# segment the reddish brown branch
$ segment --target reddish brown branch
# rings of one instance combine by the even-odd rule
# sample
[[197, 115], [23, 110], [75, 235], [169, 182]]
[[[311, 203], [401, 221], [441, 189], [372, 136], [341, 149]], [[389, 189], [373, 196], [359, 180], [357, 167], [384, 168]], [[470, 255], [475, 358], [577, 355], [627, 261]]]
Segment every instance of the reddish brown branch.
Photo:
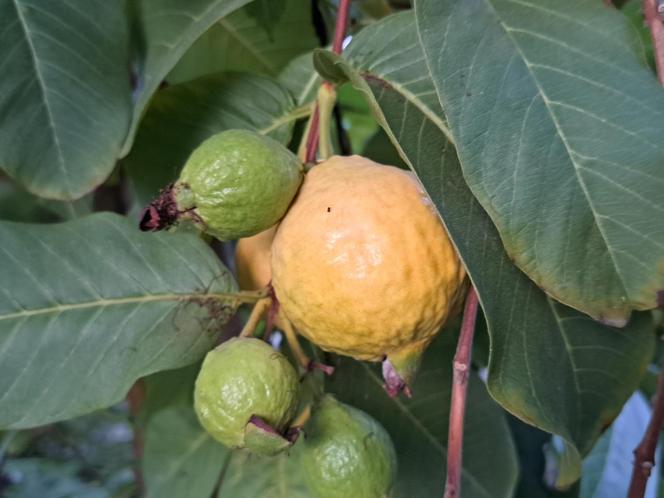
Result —
[[661, 84], [664, 85], [664, 25], [662, 21], [662, 15], [658, 9], [658, 4], [657, 0], [643, 0], [643, 9], [646, 23], [650, 30], [652, 39], [654, 56], [658, 77]]
[[337, 54], [341, 53], [344, 38], [348, 22], [349, 9], [351, 1], [349, 0], [340, 0], [336, 21], [333, 42], [332, 51]]
[[[338, 7], [332, 50], [335, 54], [340, 54], [345, 36], [348, 20], [349, 11], [351, 0], [341, 0]], [[305, 162], [315, 162], [318, 148], [319, 138], [319, 111], [317, 103], [312, 116], [306, 143], [306, 149]], [[331, 85], [327, 82], [323, 82], [323, 85]]]
[[137, 496], [143, 496], [144, 492], [144, 482], [141, 468], [142, 464], [143, 450], [144, 443], [143, 438], [143, 432], [137, 421], [138, 416], [144, 402], [146, 394], [145, 389], [145, 383], [143, 379], [139, 379], [130, 389], [126, 397], [128, 404], [130, 418], [133, 424], [134, 435], [132, 447], [133, 457], [133, 469]]
[[472, 346], [478, 305], [477, 295], [472, 285], [466, 298], [461, 330], [453, 363], [453, 381], [449, 424], [447, 462], [447, 475], [444, 498], [460, 498], [461, 486], [463, 433], [468, 381], [470, 371]]
[[[660, 434], [664, 425], [664, 368], [659, 376], [654, 408], [651, 419], [642, 440], [634, 452], [635, 457], [633, 471], [627, 498], [644, 498], [648, 479], [655, 464], [655, 453]], [[658, 79], [664, 86], [664, 26], [658, 7], [658, 0], [643, 0], [643, 9], [646, 22], [651, 32]]]
[[628, 498], [643, 498], [645, 494], [647, 482], [651, 474], [651, 471], [655, 464], [655, 452], [664, 421], [664, 368], [659, 377], [654, 410], [650, 421], [642, 440], [634, 452], [635, 458], [633, 471], [629, 490], [628, 494]]

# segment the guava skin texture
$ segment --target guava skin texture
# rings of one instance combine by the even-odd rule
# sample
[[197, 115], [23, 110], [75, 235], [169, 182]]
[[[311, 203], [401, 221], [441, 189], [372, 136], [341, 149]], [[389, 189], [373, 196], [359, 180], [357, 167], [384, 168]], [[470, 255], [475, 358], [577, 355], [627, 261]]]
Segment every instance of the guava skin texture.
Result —
[[272, 226], [284, 216], [303, 179], [303, 166], [295, 155], [278, 142], [268, 137], [246, 130], [227, 130], [209, 138], [196, 148], [187, 161], [176, 184], [175, 194], [179, 211], [188, 213], [194, 220], [202, 224], [202, 228], [211, 235], [221, 240], [230, 240], [253, 235]]
[[[299, 381], [296, 371], [286, 357], [261, 340], [253, 338], [234, 338], [225, 342], [207, 354], [196, 381], [194, 395], [194, 407], [201, 424], [211, 435], [214, 439], [231, 448], [243, 448], [247, 446], [245, 439], [248, 425], [252, 417], [258, 417], [276, 431], [282, 434], [294, 415], [298, 405]], [[247, 449], [260, 453], [270, 453], [275, 444], [262, 446], [259, 444]]]
[[396, 474], [397, 462], [395, 449], [388, 433], [377, 421], [364, 412], [339, 402], [334, 397], [327, 395], [320, 403], [305, 427], [305, 437], [301, 456], [306, 479], [311, 490], [320, 498], [386, 498], [390, 496], [390, 491]]

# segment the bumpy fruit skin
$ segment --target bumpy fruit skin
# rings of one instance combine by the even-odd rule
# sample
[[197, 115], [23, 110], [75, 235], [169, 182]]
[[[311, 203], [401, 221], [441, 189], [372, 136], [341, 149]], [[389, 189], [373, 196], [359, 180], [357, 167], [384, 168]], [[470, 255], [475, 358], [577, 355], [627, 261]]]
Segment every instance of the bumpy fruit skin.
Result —
[[276, 225], [249, 238], [241, 238], [236, 245], [235, 259], [238, 282], [241, 290], [259, 290], [265, 288], [269, 283], [272, 277], [270, 257], [271, 257], [271, 246], [277, 229]]
[[452, 310], [463, 288], [465, 271], [428, 197], [412, 174], [394, 167], [380, 165], [360, 156], [343, 157], [334, 156], [308, 172], [296, 199], [279, 226], [272, 248], [272, 284], [284, 312], [301, 334], [324, 349], [364, 360], [392, 359], [396, 367], [414, 371], [419, 355], [438, 332]]
[[273, 139], [247, 130], [228, 130], [208, 138], [192, 153], [184, 167], [175, 188], [176, 201], [180, 211], [193, 211], [194, 219], [202, 220], [204, 230], [221, 240], [229, 240], [253, 235], [272, 226], [284, 215], [297, 191], [303, 176], [302, 164], [294, 154]]
[[301, 455], [306, 479], [310, 488], [321, 498], [386, 498], [389, 494], [395, 477], [397, 465], [396, 453], [389, 435], [382, 426], [365, 412], [339, 402], [331, 396], [326, 396], [313, 414], [312, 418], [305, 427], [305, 438]]
[[252, 338], [234, 338], [220, 345], [206, 356], [195, 384], [194, 399], [195, 410], [202, 425], [216, 440], [231, 448], [245, 448], [245, 431], [252, 416], [258, 416], [277, 431], [283, 431], [294, 415], [298, 402], [299, 382], [297, 373], [286, 357], [261, 340]]

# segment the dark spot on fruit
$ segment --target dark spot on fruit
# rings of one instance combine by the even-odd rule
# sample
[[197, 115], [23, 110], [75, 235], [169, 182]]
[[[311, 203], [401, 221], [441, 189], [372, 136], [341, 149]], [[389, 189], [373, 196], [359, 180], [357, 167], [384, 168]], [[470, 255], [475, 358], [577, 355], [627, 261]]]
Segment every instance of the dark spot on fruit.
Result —
[[331, 207], [327, 207], [327, 211], [328, 213], [331, 212]]

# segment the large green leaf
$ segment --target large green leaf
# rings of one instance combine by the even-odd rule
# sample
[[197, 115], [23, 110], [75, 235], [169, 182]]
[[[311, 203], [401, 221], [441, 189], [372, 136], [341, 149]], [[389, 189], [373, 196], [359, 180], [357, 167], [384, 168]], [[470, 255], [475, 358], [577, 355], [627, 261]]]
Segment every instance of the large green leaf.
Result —
[[[67, 2], [41, 2], [33, 0], [0, 0], [0, 69], [0, 167], [34, 194], [53, 199], [74, 199], [80, 197], [104, 181], [113, 168], [129, 124], [131, 100], [128, 74], [127, 25], [122, 2], [109, 2], [101, 0], [74, 0]], [[95, 22], [103, 18], [103, 30]]]
[[197, 361], [213, 345], [223, 325], [237, 306], [234, 280], [209, 248], [197, 236], [180, 234], [143, 234], [128, 219], [112, 214], [97, 214], [66, 223], [45, 225], [0, 222], [0, 253], [3, 259], [0, 273], [0, 428], [31, 427], [89, 412], [119, 401], [137, 378], [159, 370], [178, 367]]
[[389, 17], [359, 33], [348, 48], [346, 62], [325, 51], [318, 54], [317, 64], [329, 77], [348, 78], [367, 97], [377, 118], [406, 162], [414, 169], [437, 207], [475, 285], [485, 314], [491, 342], [488, 387], [493, 397], [513, 414], [542, 429], [561, 435], [571, 445], [569, 465], [563, 472], [568, 482], [578, 476], [582, 455], [587, 453], [602, 430], [619, 412], [622, 405], [637, 386], [653, 352], [652, 322], [648, 314], [637, 314], [626, 329], [621, 330], [602, 325], [548, 297], [512, 263], [505, 253], [496, 229], [465, 183], [454, 148], [446, 139], [446, 124], [418, 42], [412, 14], [406, 13]]
[[664, 290], [664, 175], [661, 168], [664, 163], [664, 91], [645, 64], [641, 41], [627, 18], [594, 0], [468, 0], [421, 0], [416, 3], [417, 24], [428, 66], [451, 129], [467, 183], [497, 227], [509, 256], [539, 285], [558, 300], [609, 324], [625, 325], [631, 311], [657, 308], [657, 292]]
[[[445, 330], [426, 353], [420, 370], [414, 384], [412, 399], [390, 398], [384, 390], [381, 374], [376, 367], [348, 359], [341, 359], [327, 386], [342, 400], [365, 411], [377, 419], [388, 431], [396, 447], [398, 460], [398, 476], [394, 492], [394, 498], [425, 498], [441, 495], [444, 485], [449, 406], [452, 384], [452, 358], [455, 351], [456, 335], [450, 330]], [[518, 473], [515, 449], [504, 416], [498, 405], [488, 395], [485, 387], [476, 374], [470, 377], [464, 433], [464, 459], [462, 493], [463, 498], [510, 498], [514, 490]]]
[[178, 0], [133, 0], [136, 13], [136, 41], [139, 56], [137, 82], [134, 98], [135, 104], [131, 127], [124, 144], [123, 156], [129, 152], [141, 117], [152, 96], [166, 76], [191, 45], [211, 26], [220, 19], [251, 1], [249, 0], [189, 0], [185, 2]]
[[164, 186], [175, 179], [191, 152], [204, 140], [214, 134], [227, 129], [237, 128], [250, 129], [270, 136], [283, 143], [288, 143], [295, 120], [308, 113], [308, 109], [295, 107], [289, 94], [277, 84], [268, 78], [256, 75], [237, 73], [226, 73], [206, 77], [171, 87], [159, 92], [152, 103], [141, 125], [134, 147], [125, 162], [139, 204], [144, 205]]
[[[253, 2], [217, 22], [196, 41], [183, 56], [167, 78], [170, 83], [178, 83], [211, 73], [233, 70], [249, 71], [272, 76], [276, 76], [289, 61], [300, 54], [318, 46], [318, 42], [311, 19], [311, 0], [271, 0], [267, 2]], [[264, 16], [272, 16], [267, 25]]]
[[190, 404], [176, 404], [154, 414], [148, 422], [145, 437], [143, 468], [147, 498], [210, 498], [222, 471], [231, 456], [231, 451], [211, 438], [201, 427]]

